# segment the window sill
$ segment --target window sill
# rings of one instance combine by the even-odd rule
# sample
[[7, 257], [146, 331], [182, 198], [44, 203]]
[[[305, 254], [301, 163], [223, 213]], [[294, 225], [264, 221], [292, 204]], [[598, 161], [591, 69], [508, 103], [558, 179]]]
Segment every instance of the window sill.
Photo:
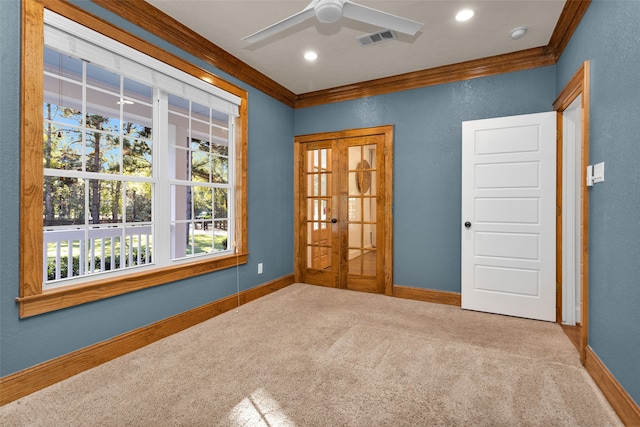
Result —
[[20, 318], [25, 318], [119, 295], [181, 280], [247, 263], [248, 259], [248, 253], [226, 256], [204, 261], [198, 261], [173, 267], [161, 268], [139, 273], [107, 279], [45, 291], [38, 295], [15, 298], [19, 306]]

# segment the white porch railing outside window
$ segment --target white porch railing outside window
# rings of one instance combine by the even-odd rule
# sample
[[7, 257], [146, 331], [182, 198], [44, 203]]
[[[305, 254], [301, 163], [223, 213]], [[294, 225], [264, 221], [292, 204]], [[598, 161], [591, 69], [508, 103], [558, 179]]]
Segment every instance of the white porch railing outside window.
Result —
[[[64, 228], [44, 231], [44, 269], [43, 274], [45, 287], [55, 281], [80, 276], [108, 271], [113, 271], [148, 264], [152, 262], [152, 241], [153, 225], [137, 225], [124, 227], [103, 227], [84, 229], [74, 229]], [[74, 257], [78, 259], [77, 272], [74, 266]], [[53, 272], [49, 275], [49, 265], [53, 266]], [[66, 274], [62, 275], [66, 268]]]

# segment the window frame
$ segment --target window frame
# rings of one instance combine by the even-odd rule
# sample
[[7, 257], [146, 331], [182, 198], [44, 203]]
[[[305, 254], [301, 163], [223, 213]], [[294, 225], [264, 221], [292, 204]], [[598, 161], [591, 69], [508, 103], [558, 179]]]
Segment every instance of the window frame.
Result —
[[[24, 0], [22, 4], [21, 97], [20, 210], [20, 288], [17, 300], [20, 318], [28, 317], [180, 280], [248, 263], [248, 217], [247, 213], [248, 193], [247, 169], [248, 141], [248, 95], [246, 91], [178, 57], [108, 23], [71, 4], [57, 0]], [[197, 259], [175, 265], [155, 268], [145, 271], [133, 271], [128, 274], [115, 277], [88, 279], [85, 283], [43, 290], [43, 235], [42, 218], [43, 174], [42, 159], [43, 155], [42, 136], [44, 123], [42, 112], [44, 81], [44, 8], [82, 24], [86, 27], [234, 95], [240, 97], [239, 116], [235, 121], [235, 182], [235, 199], [231, 201], [234, 205], [235, 254]]]

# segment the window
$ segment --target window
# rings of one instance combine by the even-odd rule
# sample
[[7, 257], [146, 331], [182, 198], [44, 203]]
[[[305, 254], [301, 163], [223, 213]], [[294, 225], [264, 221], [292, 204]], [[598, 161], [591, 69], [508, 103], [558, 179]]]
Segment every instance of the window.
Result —
[[[23, 120], [23, 171], [36, 168], [41, 172], [30, 171], [22, 185], [22, 241], [20, 313], [24, 317], [200, 274], [246, 262], [246, 93], [198, 69], [198, 78], [186, 72], [196, 68], [164, 52], [162, 62], [48, 10], [41, 11], [45, 24], [30, 20], [24, 11], [25, 33], [44, 31], [44, 43], [23, 36], [25, 53], [30, 47], [43, 56], [23, 53], [23, 63], [40, 63], [40, 75], [23, 67], [24, 82], [33, 82], [34, 99], [23, 97], [24, 116], [41, 101], [37, 109], [43, 120]], [[38, 153], [42, 161], [33, 161], [33, 153]], [[32, 139], [38, 128], [42, 137]], [[37, 188], [37, 192], [28, 191], [29, 185]], [[123, 35], [109, 26], [115, 36]], [[122, 280], [124, 275], [137, 280]], [[149, 51], [159, 51], [145, 44]]]
[[229, 159], [233, 146], [229, 144], [228, 116], [213, 109], [174, 95], [169, 95], [169, 131], [171, 144], [169, 168], [174, 178], [170, 189], [172, 218], [171, 227], [171, 254], [173, 259], [201, 254], [228, 250], [230, 246], [228, 236], [230, 206], [228, 202], [234, 191], [230, 180]]
[[115, 73], [98, 65], [72, 56], [48, 46], [46, 38], [44, 51], [43, 156], [43, 254], [43, 288], [48, 289], [67, 284], [73, 279], [85, 280], [87, 276], [155, 263], [154, 252], [154, 192], [160, 175], [156, 169], [158, 149], [154, 150], [154, 136], [157, 132], [157, 125], [154, 121], [153, 87], [133, 80], [121, 73]]

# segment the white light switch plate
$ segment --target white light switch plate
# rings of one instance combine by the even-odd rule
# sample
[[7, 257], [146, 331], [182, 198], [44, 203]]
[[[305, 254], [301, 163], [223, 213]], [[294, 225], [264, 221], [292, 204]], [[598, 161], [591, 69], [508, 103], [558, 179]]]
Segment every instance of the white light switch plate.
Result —
[[586, 169], [586, 185], [589, 187], [593, 186], [594, 181], [593, 174], [593, 167], [592, 165], [588, 165]]
[[594, 183], [599, 183], [604, 181], [604, 162], [599, 163], [594, 165], [593, 180]]

